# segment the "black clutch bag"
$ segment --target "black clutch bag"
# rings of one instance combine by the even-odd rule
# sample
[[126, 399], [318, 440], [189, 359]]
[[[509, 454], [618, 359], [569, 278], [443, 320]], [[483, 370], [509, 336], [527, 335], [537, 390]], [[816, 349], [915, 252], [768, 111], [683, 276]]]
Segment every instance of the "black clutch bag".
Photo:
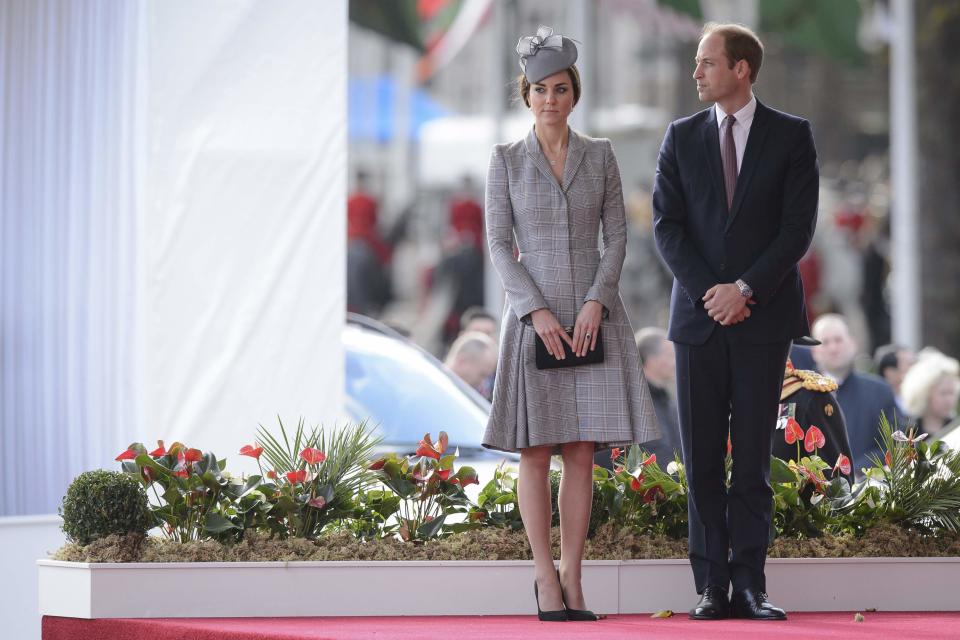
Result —
[[[536, 365], [538, 369], [551, 369], [602, 363], [604, 359], [603, 341], [601, 329], [597, 328], [597, 339], [596, 348], [591, 351], [588, 346], [587, 354], [581, 357], [575, 354], [572, 349], [565, 341], [561, 341], [565, 352], [566, 357], [561, 360], [556, 358], [548, 352], [545, 344], [540, 336], [536, 334], [535, 351]], [[564, 327], [565, 331], [572, 339], [573, 327]]]

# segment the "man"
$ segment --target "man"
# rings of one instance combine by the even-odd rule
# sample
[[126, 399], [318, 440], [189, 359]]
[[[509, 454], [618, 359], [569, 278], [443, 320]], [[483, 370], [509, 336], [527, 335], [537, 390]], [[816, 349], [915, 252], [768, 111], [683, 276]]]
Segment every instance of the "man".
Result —
[[838, 384], [836, 396], [844, 415], [855, 469], [872, 466], [871, 455], [882, 458], [883, 451], [878, 442], [880, 418], [882, 412], [892, 423], [903, 422], [897, 411], [893, 392], [888, 384], [877, 376], [856, 371], [853, 366], [858, 347], [843, 316], [836, 314], [824, 314], [814, 322], [812, 336], [822, 343], [812, 348], [812, 354], [819, 371], [836, 380]]
[[916, 354], [908, 348], [893, 344], [888, 344], [877, 348], [874, 357], [875, 372], [888, 383], [893, 391], [899, 413], [908, 415], [901, 394], [901, 384], [906, 373], [917, 360]]
[[[839, 474], [846, 475], [852, 484], [855, 478], [852, 463], [852, 455], [843, 414], [834, 394], [838, 387], [835, 381], [815, 371], [797, 369], [788, 359], [780, 397], [780, 415], [772, 442], [772, 454], [785, 461], [811, 455], [806, 449], [807, 438], [788, 444], [787, 432], [788, 418], [794, 418], [808, 439], [813, 440], [818, 457], [835, 469], [827, 477], [835, 477]], [[811, 426], [819, 429], [825, 439], [819, 447], [810, 434]]]
[[[798, 263], [811, 242], [816, 221], [819, 179], [813, 135], [808, 121], [765, 107], [751, 93], [762, 61], [762, 44], [753, 32], [739, 25], [707, 24], [699, 44], [694, 76], [700, 101], [713, 104], [708, 109], [670, 124], [661, 147], [654, 190], [655, 236], [659, 250], [674, 275], [669, 335], [675, 346], [682, 446], [689, 487], [689, 554], [700, 601], [690, 613], [692, 619], [719, 619], [731, 616], [752, 619], [785, 619], [785, 612], [767, 601], [764, 569], [772, 511], [769, 463], [787, 354], [792, 339], [809, 334]], [[726, 488], [724, 462], [729, 434], [734, 462], [731, 486]]]
[[499, 319], [497, 318], [483, 307], [479, 306], [473, 306], [466, 309], [460, 317], [460, 332], [465, 333], [475, 331], [483, 333], [487, 335], [496, 342], [498, 341], [499, 323]]
[[483, 333], [477, 332], [468, 332], [460, 335], [453, 343], [448, 353], [444, 364], [454, 373], [470, 386], [489, 399], [491, 399], [491, 389], [485, 387], [484, 383], [495, 371], [497, 363], [497, 346], [490, 337]]
[[645, 327], [636, 333], [636, 340], [643, 368], [644, 375], [649, 387], [661, 433], [660, 439], [645, 443], [641, 446], [649, 452], [656, 455], [659, 465], [664, 468], [682, 451], [678, 419], [678, 409], [671, 390], [676, 383], [675, 351], [664, 330], [656, 327]]

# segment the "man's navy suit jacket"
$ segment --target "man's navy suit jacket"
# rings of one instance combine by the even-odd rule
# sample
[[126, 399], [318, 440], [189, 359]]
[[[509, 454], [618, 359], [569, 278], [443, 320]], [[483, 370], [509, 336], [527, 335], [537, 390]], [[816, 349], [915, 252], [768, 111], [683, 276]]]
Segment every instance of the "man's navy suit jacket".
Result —
[[660, 150], [653, 197], [655, 237], [658, 249], [675, 276], [671, 300], [669, 339], [692, 346], [704, 344], [718, 324], [708, 316], [701, 299], [712, 286], [742, 279], [755, 291], [749, 319], [728, 328], [730, 341], [757, 344], [781, 342], [809, 334], [801, 280], [797, 264], [810, 246], [816, 223], [819, 183], [816, 150], [808, 121], [757, 103], [736, 185], [732, 207], [728, 214], [723, 177], [715, 107], [670, 123]]

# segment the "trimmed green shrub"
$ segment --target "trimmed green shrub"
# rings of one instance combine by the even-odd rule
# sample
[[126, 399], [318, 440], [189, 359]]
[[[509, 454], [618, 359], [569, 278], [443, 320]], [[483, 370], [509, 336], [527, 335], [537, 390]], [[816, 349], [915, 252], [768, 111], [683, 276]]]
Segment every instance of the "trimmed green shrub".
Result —
[[100, 470], [83, 472], [70, 485], [59, 510], [63, 520], [62, 529], [69, 539], [83, 545], [112, 534], [123, 535], [130, 533], [145, 534], [154, 524], [144, 489], [136, 479], [125, 473]]

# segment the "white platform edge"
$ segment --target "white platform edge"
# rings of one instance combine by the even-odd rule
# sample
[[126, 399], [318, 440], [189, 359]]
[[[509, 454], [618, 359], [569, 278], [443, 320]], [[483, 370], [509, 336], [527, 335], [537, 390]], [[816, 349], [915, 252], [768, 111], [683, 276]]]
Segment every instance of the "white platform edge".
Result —
[[[86, 618], [340, 616], [421, 615], [529, 615], [535, 611], [532, 590], [533, 569], [531, 561], [379, 561], [188, 563], [77, 563], [43, 559], [37, 561], [39, 573], [39, 605], [41, 615]], [[955, 586], [960, 583], [960, 558], [858, 558], [770, 559], [767, 563], [767, 586], [772, 600], [789, 611], [860, 611], [870, 608], [889, 611], [959, 611], [960, 603]], [[697, 600], [687, 560], [585, 561], [583, 584], [588, 605], [598, 613], [648, 613], [664, 609], [684, 612]]]

